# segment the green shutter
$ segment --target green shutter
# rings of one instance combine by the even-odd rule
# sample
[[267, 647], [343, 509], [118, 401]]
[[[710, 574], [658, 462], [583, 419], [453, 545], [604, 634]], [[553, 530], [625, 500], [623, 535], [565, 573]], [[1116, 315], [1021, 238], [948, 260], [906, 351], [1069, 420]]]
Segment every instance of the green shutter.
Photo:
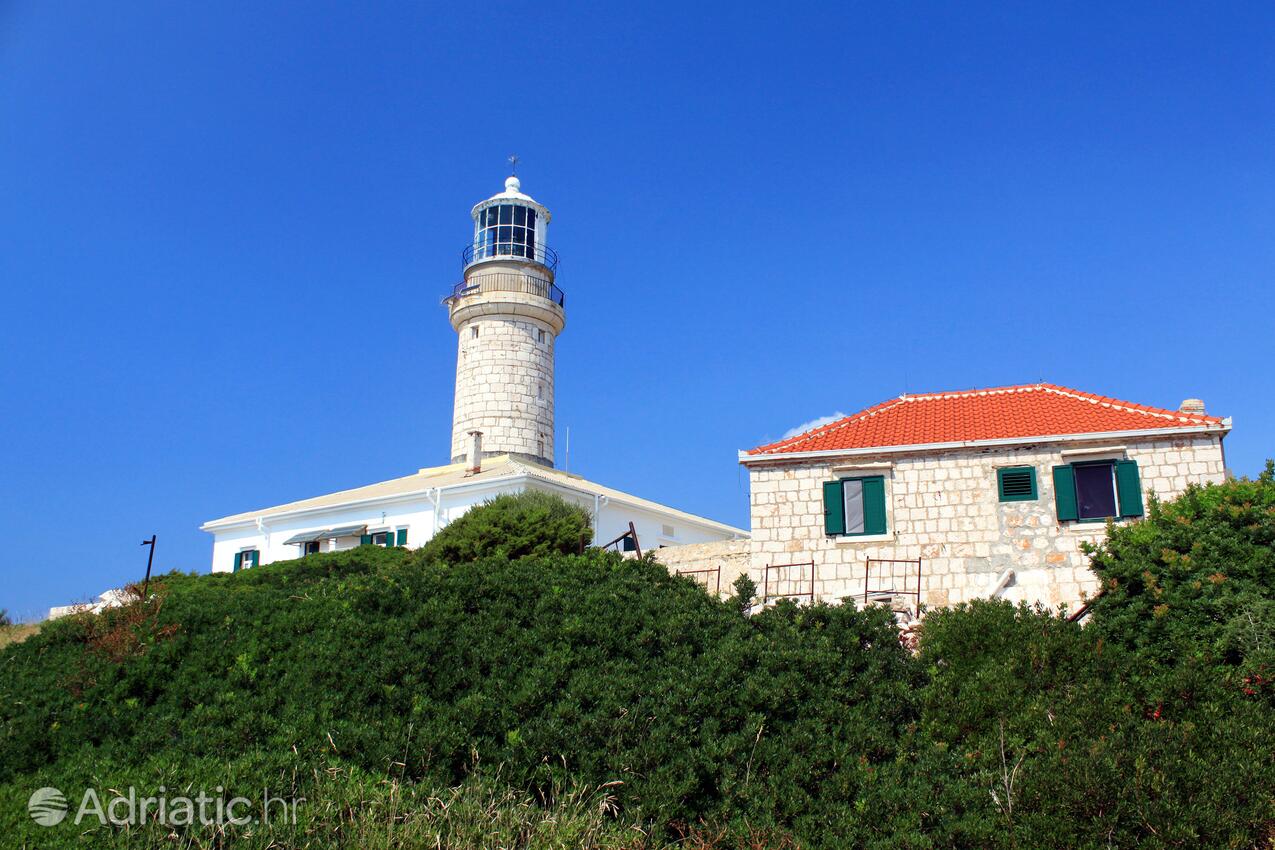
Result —
[[235, 553], [233, 572], [236, 572], [240, 570], [242, 565], [242, 559], [244, 553], [240, 552]]
[[862, 485], [864, 512], [864, 535], [885, 534], [887, 530], [886, 519], [885, 486], [883, 477], [878, 476], [862, 479]]
[[839, 535], [845, 533], [844, 500], [843, 482], [839, 480], [823, 483], [825, 515], [825, 532], [829, 535]]
[[251, 552], [252, 558], [252, 566], [255, 567], [259, 566], [260, 550], [254, 550]]
[[407, 528], [402, 528], [397, 530], [396, 535], [396, 546], [406, 546], [407, 542]]
[[1037, 496], [1037, 489], [1035, 467], [1008, 467], [998, 469], [997, 473], [999, 501], [1003, 502], [1036, 500]]
[[1053, 466], [1053, 479], [1056, 503], [1057, 517], [1059, 521], [1074, 521], [1078, 519], [1078, 511], [1075, 487], [1075, 480], [1073, 471], [1070, 465]]
[[1143, 515], [1143, 504], [1138, 465], [1135, 460], [1117, 460], [1115, 464], [1115, 472], [1118, 500], [1119, 513], [1121, 517], [1139, 517]]
[[364, 534], [360, 536], [360, 545], [368, 545], [372, 543], [372, 536], [369, 534]]

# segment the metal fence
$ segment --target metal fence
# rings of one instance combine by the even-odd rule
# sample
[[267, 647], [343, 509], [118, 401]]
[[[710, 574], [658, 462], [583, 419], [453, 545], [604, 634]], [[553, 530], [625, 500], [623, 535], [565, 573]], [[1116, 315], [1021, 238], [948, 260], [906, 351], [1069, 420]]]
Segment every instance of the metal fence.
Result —
[[561, 289], [547, 279], [515, 273], [492, 273], [488, 274], [477, 274], [469, 279], [455, 285], [447, 301], [488, 292], [516, 292], [546, 298], [561, 307], [565, 307], [565, 295]]
[[[675, 575], [691, 577], [696, 581], [704, 585], [707, 591], [711, 585], [715, 594], [720, 595], [720, 574], [721, 570], [720, 566], [700, 569], [675, 570]], [[697, 577], [703, 575], [703, 581]]]
[[553, 249], [542, 245], [527, 245], [514, 242], [493, 242], [466, 246], [462, 254], [462, 267], [467, 268], [476, 262], [489, 259], [497, 260], [506, 259], [527, 259], [540, 264], [555, 272], [559, 262], [558, 256]]
[[[863, 597], [863, 602], [865, 607], [872, 601], [885, 601], [889, 599], [892, 609], [900, 610], [894, 602], [895, 598], [911, 599], [914, 603], [910, 613], [919, 616], [921, 600], [922, 560], [879, 559], [869, 558], [866, 562]], [[872, 586], [875, 574], [876, 586]]]
[[[800, 599], [805, 598], [813, 605], [815, 597], [816, 571], [814, 560], [810, 561], [786, 564], [766, 565], [764, 569], [763, 592], [763, 604], [768, 603], [771, 599], [792, 598]], [[809, 589], [789, 593], [771, 592], [772, 576], [772, 571], [809, 568]], [[799, 588], [804, 584], [799, 573], [798, 578], [791, 578], [781, 573], [777, 573], [773, 580], [777, 588], [782, 588], [785, 582], [792, 584]]]

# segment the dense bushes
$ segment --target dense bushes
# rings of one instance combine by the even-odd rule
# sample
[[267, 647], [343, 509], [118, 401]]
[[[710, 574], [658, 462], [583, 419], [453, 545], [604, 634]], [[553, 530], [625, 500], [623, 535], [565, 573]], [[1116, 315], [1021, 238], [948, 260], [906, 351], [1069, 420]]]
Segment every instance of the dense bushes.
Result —
[[[877, 611], [786, 606], [751, 621], [649, 561], [634, 562], [606, 553], [513, 561], [492, 557], [465, 564], [411, 564], [404, 551], [365, 547], [232, 575], [165, 578], [148, 620], [129, 623], [137, 638], [134, 650], [115, 658], [93, 650], [93, 635], [128, 615], [122, 611], [52, 623], [40, 635], [4, 656], [0, 692], [0, 779], [20, 788], [143, 780], [147, 769], [183, 785], [182, 764], [220, 786], [233, 779], [241, 787], [310, 787], [314, 775], [344, 769], [436, 788], [460, 782], [476, 764], [494, 766], [511, 786], [539, 790], [564, 784], [612, 785], [610, 793], [628, 817], [660, 824], [740, 817], [783, 824], [824, 816], [816, 802], [854, 794], [866, 770], [893, 755], [893, 743], [908, 715], [909, 662], [887, 617]], [[226, 766], [219, 776], [195, 755]]]
[[499, 556], [511, 559], [526, 557], [575, 554], [589, 537], [590, 521], [587, 510], [540, 491], [528, 491], [520, 494], [497, 496], [479, 509], [469, 511], [446, 526], [418, 552], [417, 559], [423, 562], [466, 563], [490, 556]]
[[[424, 552], [366, 547], [230, 575], [163, 577], [156, 600], [99, 616], [67, 618], [0, 652], [0, 833], [39, 846], [75, 846], [82, 826], [36, 827], [24, 811], [31, 790], [52, 784], [76, 799], [85, 787], [226, 787], [304, 796], [301, 826], [186, 832], [202, 846], [412, 846], [651, 847], [695, 830], [697, 845], [911, 848], [1260, 846], [1275, 819], [1275, 739], [1268, 694], [1251, 686], [1266, 644], [1238, 639], [1233, 612], [1268, 603], [1272, 477], [1192, 492], [1174, 505], [1155, 506], [1146, 522], [1116, 529], [1096, 560], [1109, 588], [1085, 629], [1045, 612], [987, 602], [929, 614], [915, 658], [901, 648], [895, 627], [881, 610], [784, 604], [748, 618], [746, 586], [722, 603], [655, 564], [593, 551], [573, 556], [583, 518], [572, 510], [518, 499], [473, 512]], [[168, 846], [167, 830], [91, 828], [90, 845]], [[1226, 581], [1196, 583], [1180, 557], [1195, 569], [1224, 571]], [[1138, 632], [1159, 629], [1172, 651]]]
[[1110, 643], [1118, 643], [1157, 663], [1175, 665], [1186, 659], [1233, 668], [1269, 680], [1275, 665], [1275, 488], [1275, 464], [1269, 463], [1259, 479], [1233, 481], [1224, 486], [1192, 488], [1172, 503], [1151, 502], [1149, 521], [1118, 530], [1094, 556], [1093, 567], [1103, 583], [1103, 592], [1094, 604], [1094, 628]]

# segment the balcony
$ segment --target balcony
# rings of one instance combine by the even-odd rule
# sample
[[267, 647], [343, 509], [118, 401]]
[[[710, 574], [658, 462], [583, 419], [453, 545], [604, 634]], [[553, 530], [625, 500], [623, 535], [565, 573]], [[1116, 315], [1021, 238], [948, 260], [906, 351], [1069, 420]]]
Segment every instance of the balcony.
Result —
[[513, 242], [493, 242], [476, 245], [467, 245], [462, 254], [462, 266], [464, 270], [476, 263], [489, 260], [529, 260], [545, 267], [551, 272], [555, 273], [559, 261], [558, 256], [553, 249], [542, 245], [526, 245]]
[[562, 290], [547, 279], [515, 273], [492, 273], [490, 274], [476, 274], [469, 280], [456, 284], [445, 303], [453, 304], [467, 296], [496, 292], [512, 292], [536, 296], [547, 299], [561, 308], [565, 308], [565, 296]]

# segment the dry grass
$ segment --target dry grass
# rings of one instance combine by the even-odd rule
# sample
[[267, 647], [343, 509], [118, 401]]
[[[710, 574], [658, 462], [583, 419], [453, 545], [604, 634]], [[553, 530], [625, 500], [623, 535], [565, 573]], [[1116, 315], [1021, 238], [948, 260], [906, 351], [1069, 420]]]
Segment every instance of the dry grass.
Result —
[[309, 788], [297, 809], [298, 823], [208, 828], [172, 831], [158, 826], [94, 829], [82, 836], [107, 846], [141, 850], [316, 850], [355, 848], [362, 850], [801, 850], [790, 838], [764, 830], [677, 826], [657, 836], [626, 819], [617, 809], [609, 787], [559, 786], [542, 796], [508, 788], [495, 776], [473, 775], [459, 786], [430, 793], [426, 788], [389, 779], [375, 780], [366, 775], [332, 767], [316, 776], [317, 785]]
[[0, 626], [0, 649], [12, 644], [19, 643], [40, 631], [43, 623], [28, 623], [26, 624], [16, 624], [5, 626]]

